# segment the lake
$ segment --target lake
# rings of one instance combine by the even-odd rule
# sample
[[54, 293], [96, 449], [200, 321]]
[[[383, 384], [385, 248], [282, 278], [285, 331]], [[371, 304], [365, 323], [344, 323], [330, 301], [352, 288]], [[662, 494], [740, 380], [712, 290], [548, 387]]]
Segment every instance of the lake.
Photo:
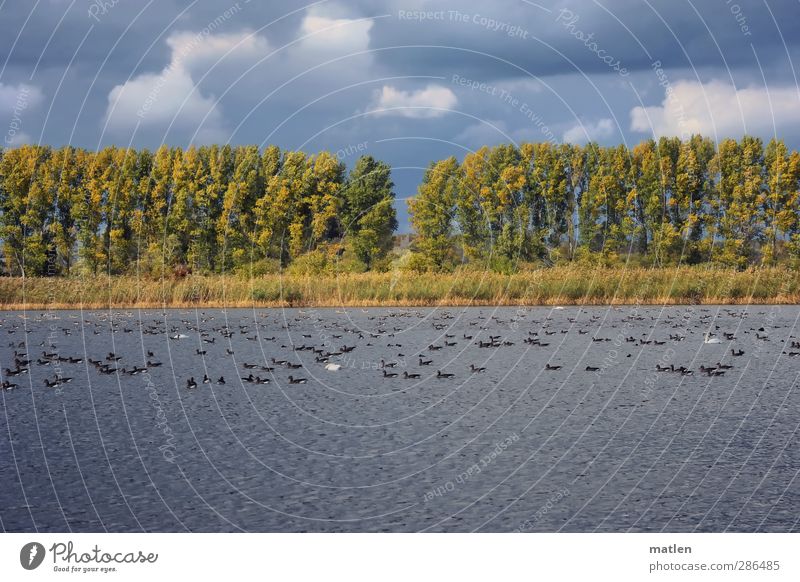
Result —
[[764, 306], [618, 307], [272, 309], [0, 312], [2, 381], [17, 385], [0, 392], [0, 528], [13, 532], [246, 531], [288, 532], [653, 531], [797, 531], [800, 505], [800, 398], [797, 387], [800, 348], [795, 346], [800, 308]]

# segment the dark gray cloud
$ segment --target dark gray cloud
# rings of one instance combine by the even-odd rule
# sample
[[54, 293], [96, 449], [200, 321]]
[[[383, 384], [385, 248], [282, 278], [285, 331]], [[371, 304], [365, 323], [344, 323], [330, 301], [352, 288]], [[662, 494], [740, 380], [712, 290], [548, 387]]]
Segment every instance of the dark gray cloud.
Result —
[[429, 159], [458, 154], [485, 143], [526, 140], [636, 142], [648, 136], [698, 130], [719, 137], [748, 131], [767, 137], [777, 132], [794, 146], [800, 143], [800, 120], [794, 67], [800, 45], [796, 28], [800, 7], [796, 2], [742, 0], [695, 2], [683, 0], [544, 1], [508, 0], [493, 3], [470, 0], [343, 0], [304, 4], [282, 1], [179, 0], [42, 0], [3, 3], [0, 12], [0, 119], [9, 146], [24, 140], [94, 147], [112, 143], [142, 147], [195, 142], [276, 143], [284, 147], [339, 150], [348, 162], [357, 143], [395, 165], [400, 195], [410, 195]]

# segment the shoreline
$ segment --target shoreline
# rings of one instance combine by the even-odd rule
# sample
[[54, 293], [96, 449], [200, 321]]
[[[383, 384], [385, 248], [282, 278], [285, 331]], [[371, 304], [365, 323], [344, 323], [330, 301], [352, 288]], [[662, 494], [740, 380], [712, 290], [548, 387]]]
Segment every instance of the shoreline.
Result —
[[0, 312], [49, 311], [77, 311], [126, 310], [179, 310], [202, 309], [289, 309], [414, 308], [425, 308], [500, 307], [504, 308], [571, 307], [599, 308], [606, 307], [672, 307], [691, 306], [716, 307], [731, 306], [795, 306], [800, 305], [799, 301], [753, 301], [739, 300], [735, 302], [717, 298], [713, 298], [702, 302], [679, 301], [661, 302], [656, 301], [642, 302], [632, 302], [624, 300], [611, 302], [559, 302], [535, 303], [510, 302], [500, 303], [486, 302], [452, 301], [433, 303], [410, 302], [404, 303], [372, 302], [346, 303], [289, 303], [285, 302], [253, 303], [222, 303], [218, 302], [161, 304], [147, 303], [124, 304], [120, 303], [111, 305], [106, 303], [64, 304], [0, 304]]
[[425, 307], [507, 306], [511, 307], [560, 306], [689, 305], [800, 305], [800, 272], [774, 267], [739, 271], [693, 267], [627, 269], [571, 265], [505, 275], [492, 272], [463, 270], [452, 273], [410, 273], [406, 272], [299, 275], [274, 274], [251, 278], [229, 275], [192, 275], [179, 279], [148, 279], [124, 276], [45, 278], [0, 278], [0, 311], [88, 309], [246, 308]]

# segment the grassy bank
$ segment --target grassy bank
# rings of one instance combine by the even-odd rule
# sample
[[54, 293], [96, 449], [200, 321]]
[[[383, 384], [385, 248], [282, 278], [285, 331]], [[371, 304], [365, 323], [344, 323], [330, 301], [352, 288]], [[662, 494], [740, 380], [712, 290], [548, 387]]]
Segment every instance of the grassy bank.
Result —
[[230, 276], [191, 276], [177, 280], [151, 280], [128, 277], [60, 278], [0, 278], [0, 305], [3, 309], [172, 307], [319, 306], [347, 306], [522, 305], [691, 304], [800, 303], [800, 272], [776, 268], [737, 271], [690, 267], [663, 269], [625, 269], [559, 267], [511, 275], [483, 272], [462, 271], [450, 274], [372, 273], [331, 276], [292, 276], [270, 275], [252, 279]]

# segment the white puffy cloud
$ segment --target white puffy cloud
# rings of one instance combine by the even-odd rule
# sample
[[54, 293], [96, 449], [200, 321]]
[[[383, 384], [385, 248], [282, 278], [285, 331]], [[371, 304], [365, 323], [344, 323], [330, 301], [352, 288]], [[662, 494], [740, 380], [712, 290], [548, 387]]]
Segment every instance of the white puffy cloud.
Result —
[[301, 25], [301, 35], [305, 36], [300, 43], [302, 51], [319, 51], [328, 54], [332, 52], [345, 54], [359, 51], [368, 48], [370, 39], [369, 33], [373, 25], [371, 20], [362, 20], [339, 18], [332, 18], [320, 15], [311, 10], [304, 18]]
[[229, 72], [239, 70], [258, 59], [270, 49], [266, 40], [248, 32], [228, 34], [210, 34], [186, 32], [174, 32], [166, 41], [171, 50], [170, 63], [159, 73], [145, 73], [114, 87], [109, 94], [106, 118], [107, 128], [114, 132], [129, 132], [138, 126], [160, 128], [164, 133], [169, 128], [185, 131], [195, 135], [194, 141], [202, 143], [226, 141], [228, 133], [225, 129], [222, 113], [215, 96], [204, 94], [198, 86], [199, 79], [211, 70], [210, 75], [218, 74], [227, 77]]
[[[361, 82], [366, 78], [370, 78], [374, 60], [373, 54], [369, 51], [370, 35], [373, 25], [373, 20], [333, 17], [320, 12], [318, 7], [312, 7], [303, 17], [295, 42], [276, 53], [276, 59], [280, 81], [292, 78], [291, 84], [274, 97], [297, 104], [297, 94], [307, 96], [324, 94], [331, 90]], [[271, 62], [272, 70], [274, 75], [275, 63]]]
[[596, 141], [608, 138], [612, 136], [615, 129], [615, 125], [612, 119], [607, 118], [603, 118], [595, 122], [578, 123], [566, 130], [563, 135], [563, 141], [566, 143], [585, 143], [589, 141]]
[[749, 87], [738, 89], [726, 82], [714, 80], [707, 83], [695, 81], [678, 81], [667, 87], [661, 106], [635, 107], [630, 112], [632, 131], [652, 133], [656, 136], [673, 135], [686, 137], [695, 133], [718, 137], [737, 137], [746, 133], [766, 135], [771, 134], [778, 128], [784, 133], [789, 127], [800, 127], [800, 94], [796, 87]]
[[4, 115], [11, 114], [16, 110], [22, 110], [38, 106], [43, 100], [43, 95], [41, 91], [38, 87], [23, 83], [16, 85], [8, 85], [0, 82], [0, 114]]
[[[328, 60], [368, 49], [372, 21], [331, 17], [312, 7], [304, 16], [298, 29], [296, 41], [276, 50], [264, 36], [247, 32], [222, 33], [205, 30], [200, 33], [185, 31], [174, 32], [165, 40], [170, 50], [170, 61], [161, 71], [144, 73], [114, 87], [109, 93], [105, 119], [107, 128], [113, 133], [129, 133], [136, 128], [156, 132], [179, 131], [181, 135], [195, 135], [193, 141], [202, 143], [227, 141], [231, 136], [223, 111], [223, 104], [229, 104], [231, 117], [241, 116], [242, 109], [258, 105], [259, 99], [286, 79]], [[348, 83], [347, 78], [355, 74], [362, 75], [373, 59], [367, 53], [341, 64], [336, 63], [294, 81], [282, 91], [270, 97], [271, 102], [282, 100], [297, 104], [297, 94], [311, 95], [326, 85]]]
[[385, 85], [378, 94], [372, 109], [374, 113], [381, 115], [397, 115], [412, 118], [433, 118], [442, 116], [455, 106], [458, 101], [456, 95], [448, 88], [434, 85], [430, 85], [422, 89], [409, 91], [400, 90], [390, 85]]
[[38, 87], [23, 83], [16, 85], [9, 85], [0, 83], [0, 116], [5, 126], [3, 128], [4, 138], [0, 146], [11, 147], [33, 142], [32, 138], [24, 129], [26, 125], [26, 113], [30, 110], [35, 108], [43, 101], [44, 97], [41, 91]]

